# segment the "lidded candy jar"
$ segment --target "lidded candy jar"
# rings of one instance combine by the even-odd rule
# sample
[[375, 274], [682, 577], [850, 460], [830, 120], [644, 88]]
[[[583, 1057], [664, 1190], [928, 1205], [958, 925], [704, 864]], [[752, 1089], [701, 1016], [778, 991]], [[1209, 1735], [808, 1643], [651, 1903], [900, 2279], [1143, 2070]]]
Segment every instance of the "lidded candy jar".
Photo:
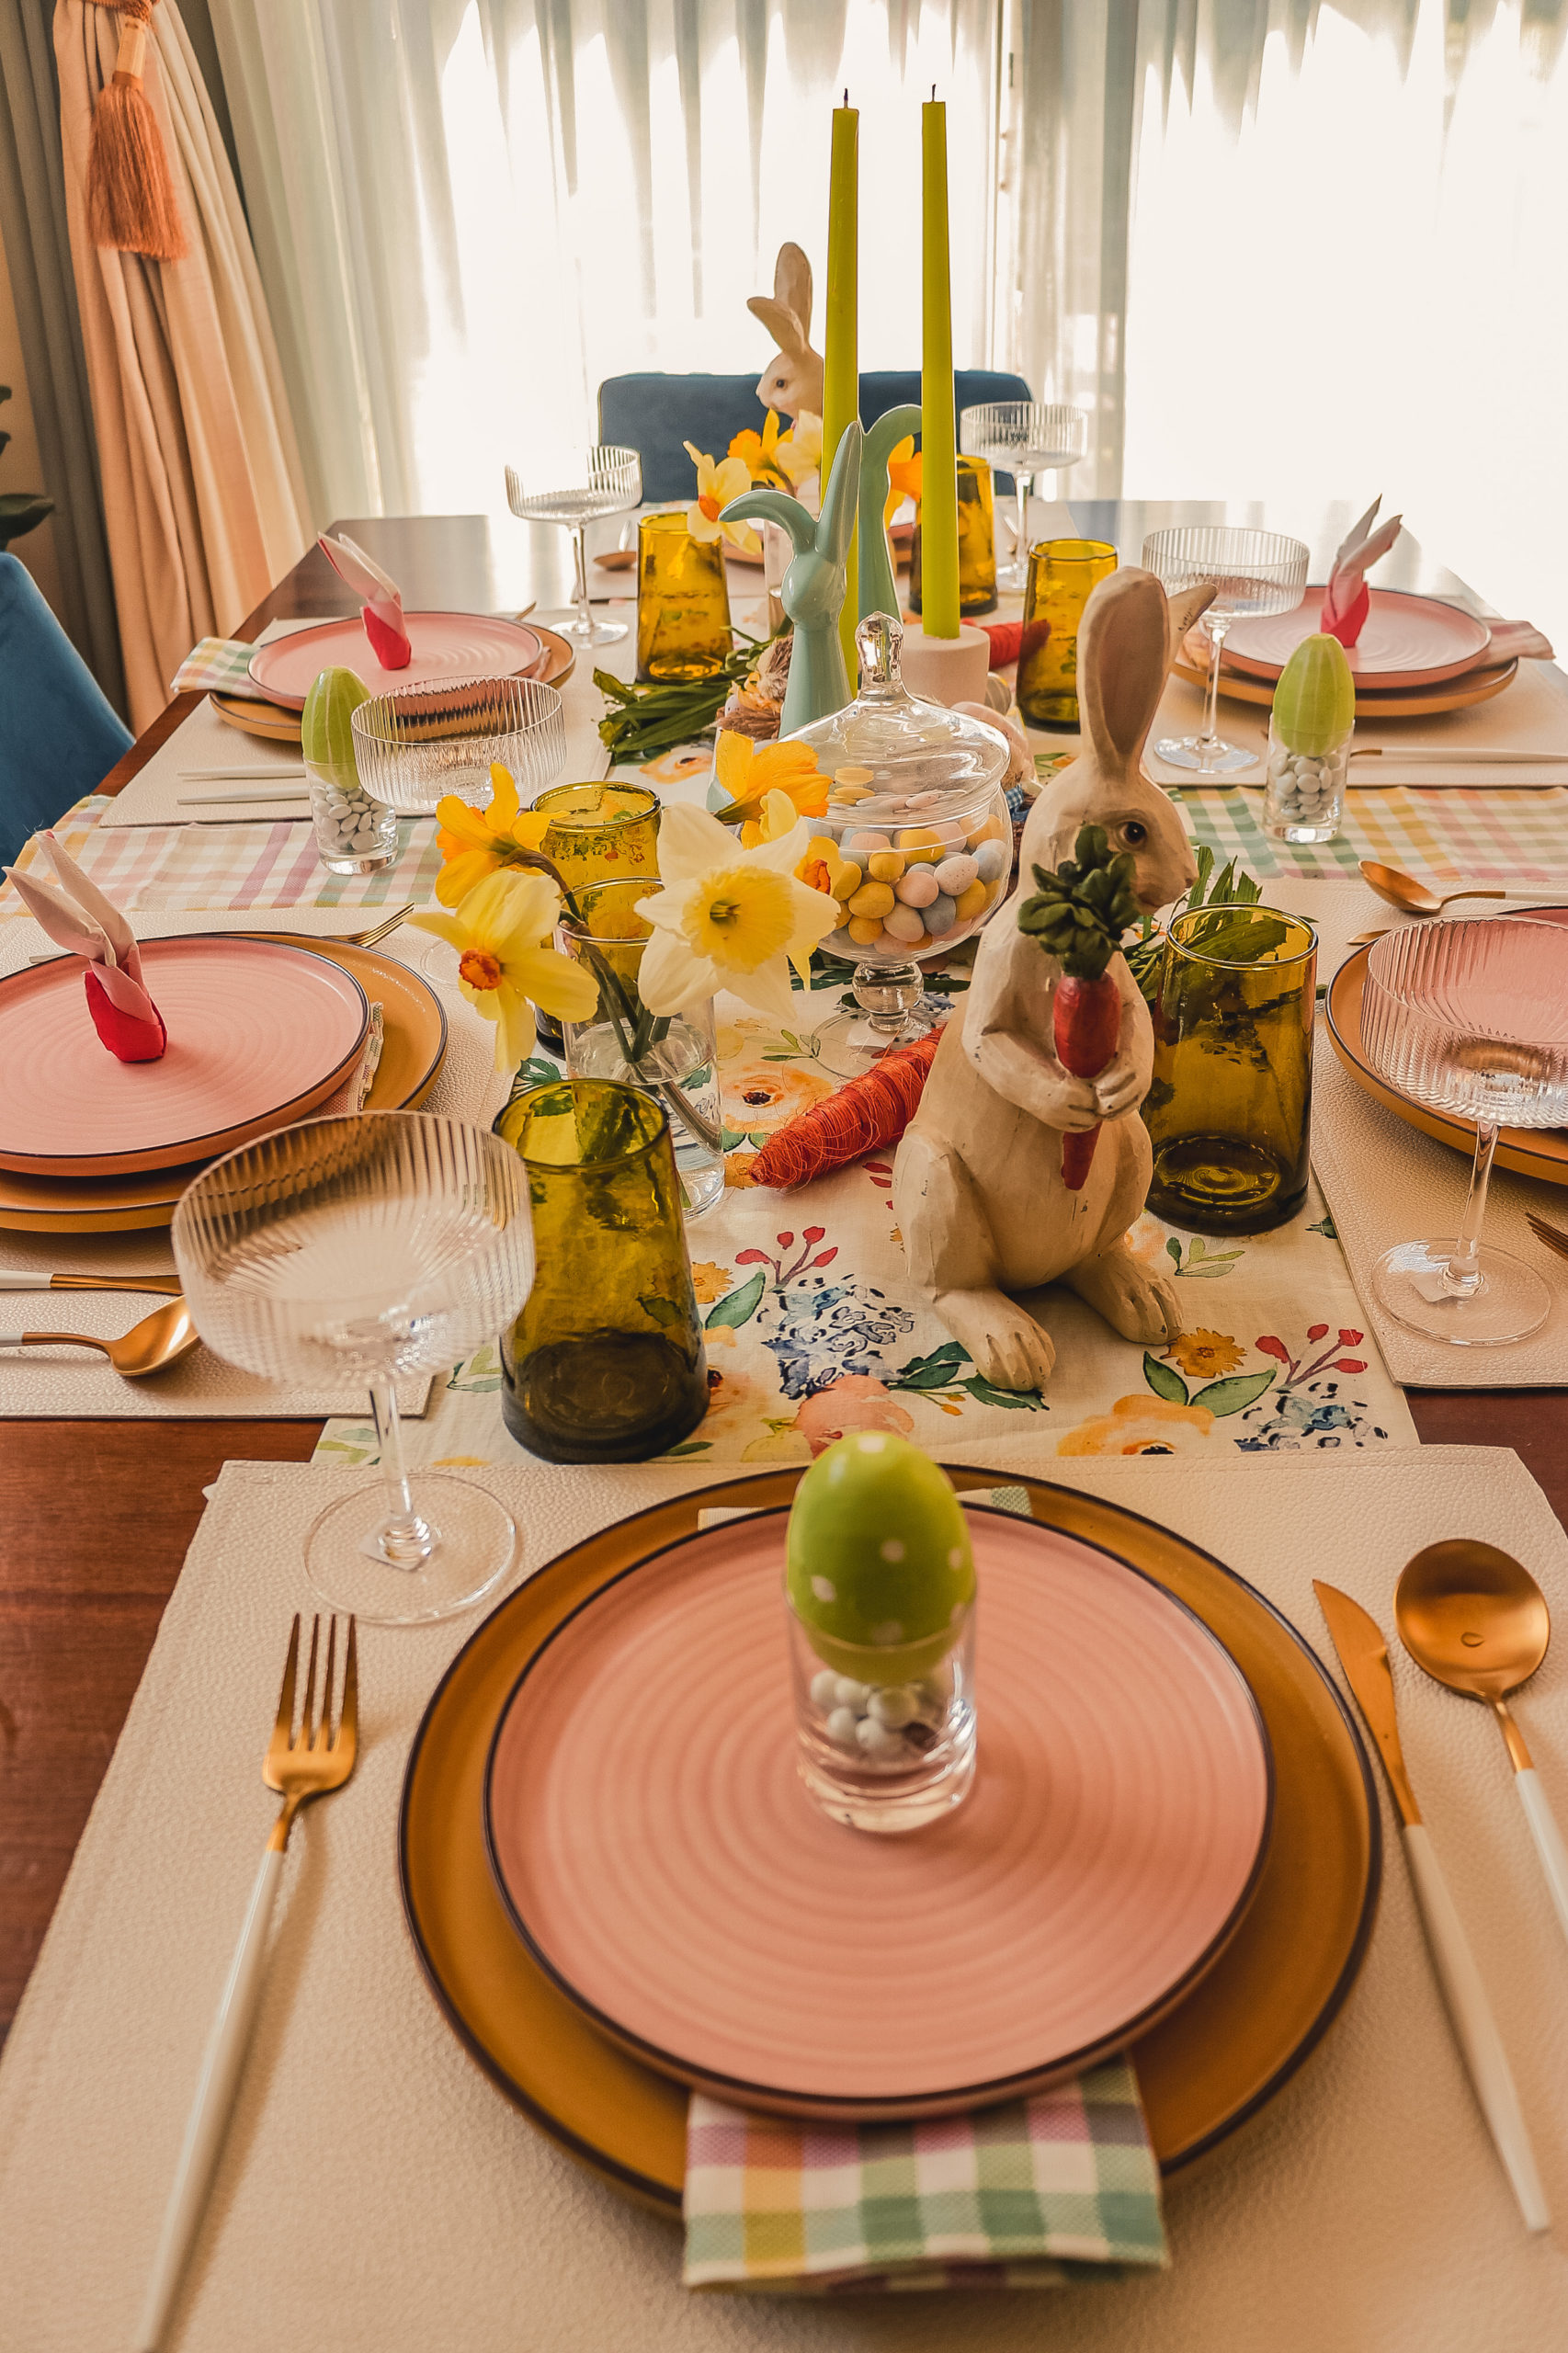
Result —
[[857, 630], [863, 685], [854, 703], [790, 738], [812, 749], [819, 770], [830, 779], [826, 813], [814, 822], [801, 879], [831, 892], [842, 905], [842, 921], [820, 945], [847, 961], [902, 961], [941, 954], [978, 932], [1007, 894], [1012, 867], [1012, 824], [1002, 784], [1010, 749], [1000, 732], [955, 710], [911, 697], [900, 676], [901, 620], [880, 612], [867, 617]]

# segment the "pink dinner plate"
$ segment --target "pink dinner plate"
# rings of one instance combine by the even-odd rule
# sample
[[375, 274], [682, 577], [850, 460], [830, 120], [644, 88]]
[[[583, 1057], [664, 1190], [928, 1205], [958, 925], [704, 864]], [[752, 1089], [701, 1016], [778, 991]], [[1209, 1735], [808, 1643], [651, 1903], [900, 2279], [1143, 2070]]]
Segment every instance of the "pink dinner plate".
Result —
[[329, 958], [291, 943], [223, 935], [186, 935], [141, 943], [142, 975], [169, 1032], [165, 1054], [153, 1063], [120, 1063], [100, 1043], [85, 1002], [83, 960], [73, 957], [25, 969], [0, 982], [0, 1167], [41, 1175], [99, 1177], [208, 1159], [315, 1110], [347, 1076], [363, 1047], [369, 1006], [358, 978]]
[[1244, 1676], [1205, 1625], [1155, 1583], [1094, 1546], [1002, 1511], [971, 1514], [979, 1579], [977, 1776], [968, 1802], [935, 1826], [881, 1838], [828, 1822], [798, 1779], [782, 1592], [785, 1512], [738, 1520], [658, 1552], [601, 1589], [556, 1629], [526, 1666], [499, 1721], [485, 1780], [486, 1836], [499, 1889], [533, 1957], [597, 2027], [657, 2070], [729, 2098], [784, 2112], [837, 2118], [934, 2115], [1022, 2095], [1129, 2043], [1187, 1993], [1239, 1926], [1264, 1859], [1272, 1801], [1272, 1762], [1263, 1722]]
[[[1358, 643], [1346, 651], [1358, 688], [1413, 688], [1455, 676], [1479, 666], [1491, 642], [1490, 629], [1484, 620], [1434, 598], [1373, 587], [1369, 593], [1369, 609]], [[1283, 613], [1239, 620], [1231, 626], [1224, 640], [1224, 660], [1237, 669], [1266, 679], [1276, 679], [1297, 644], [1320, 630], [1324, 587], [1309, 585], [1300, 607]]]
[[290, 710], [301, 710], [316, 677], [324, 667], [342, 666], [354, 670], [373, 695], [413, 684], [444, 684], [469, 676], [505, 676], [530, 672], [545, 652], [540, 635], [528, 626], [498, 617], [453, 612], [405, 612], [403, 617], [413, 648], [411, 664], [398, 671], [385, 671], [377, 660], [358, 615], [335, 619], [256, 647], [248, 672], [259, 694]]

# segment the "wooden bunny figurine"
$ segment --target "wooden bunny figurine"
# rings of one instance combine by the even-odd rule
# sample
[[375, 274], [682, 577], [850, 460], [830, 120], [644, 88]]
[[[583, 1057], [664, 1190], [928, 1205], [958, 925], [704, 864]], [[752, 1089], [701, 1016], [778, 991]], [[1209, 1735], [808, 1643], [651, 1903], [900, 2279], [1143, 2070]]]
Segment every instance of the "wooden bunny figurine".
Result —
[[852, 421], [839, 440], [818, 518], [788, 493], [754, 487], [725, 505], [720, 519], [767, 519], [779, 525], [790, 534], [795, 551], [781, 585], [781, 603], [794, 628], [789, 674], [779, 728], [781, 738], [845, 707], [853, 698], [837, 627], [846, 591], [846, 559], [855, 524], [863, 434], [858, 421]]
[[[1143, 1208], [1152, 1173], [1152, 1149], [1137, 1108], [1150, 1086], [1153, 1039], [1149, 1011], [1119, 951], [1110, 961], [1122, 1008], [1115, 1056], [1093, 1080], [1072, 1076], [1054, 1051], [1052, 1006], [1062, 966], [1017, 924], [1019, 908], [1034, 889], [1032, 868], [1053, 869], [1072, 855], [1082, 825], [1103, 826], [1113, 852], [1131, 851], [1137, 900], [1152, 912], [1177, 898], [1196, 878], [1190, 847], [1173, 803], [1141, 774], [1140, 754], [1163, 691], [1168, 661], [1166, 598], [1153, 574], [1134, 568], [1117, 572], [1094, 590], [1078, 633], [1078, 688], [1086, 740], [1079, 756], [1040, 792], [1022, 835], [1020, 887], [982, 936], [971, 986], [947, 1025], [918, 1110], [896, 1154], [892, 1198], [914, 1283], [988, 1381], [1004, 1389], [1032, 1390], [1044, 1384], [1055, 1362], [1052, 1340], [1012, 1295], [1062, 1279], [1127, 1339], [1162, 1345], [1182, 1329], [1173, 1284], [1132, 1257], [1124, 1236]], [[1062, 1175], [1063, 1133], [1105, 1123], [1082, 1188], [1069, 1191]]]
[[812, 296], [812, 277], [809, 258], [799, 245], [786, 242], [777, 258], [773, 297], [750, 297], [747, 306], [774, 336], [778, 347], [756, 385], [756, 396], [764, 405], [793, 419], [805, 412], [820, 418], [824, 411], [824, 358], [812, 349], [809, 339]]

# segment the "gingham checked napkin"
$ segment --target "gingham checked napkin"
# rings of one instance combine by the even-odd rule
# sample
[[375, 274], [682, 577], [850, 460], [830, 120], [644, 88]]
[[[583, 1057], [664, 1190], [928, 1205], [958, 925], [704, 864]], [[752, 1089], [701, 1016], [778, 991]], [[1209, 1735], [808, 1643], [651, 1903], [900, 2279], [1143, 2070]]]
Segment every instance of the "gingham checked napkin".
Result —
[[256, 688], [249, 676], [249, 663], [256, 650], [255, 644], [209, 636], [200, 641], [183, 660], [170, 683], [173, 693], [191, 689], [215, 689], [255, 695]]
[[791, 2294], [973, 2287], [1037, 2288], [1067, 2284], [1084, 2266], [1166, 2264], [1159, 2177], [1131, 2064], [1116, 2060], [1036, 2097], [963, 2116], [904, 2125], [825, 2126], [741, 2111], [696, 2094], [689, 2102], [685, 2198], [685, 2284]]

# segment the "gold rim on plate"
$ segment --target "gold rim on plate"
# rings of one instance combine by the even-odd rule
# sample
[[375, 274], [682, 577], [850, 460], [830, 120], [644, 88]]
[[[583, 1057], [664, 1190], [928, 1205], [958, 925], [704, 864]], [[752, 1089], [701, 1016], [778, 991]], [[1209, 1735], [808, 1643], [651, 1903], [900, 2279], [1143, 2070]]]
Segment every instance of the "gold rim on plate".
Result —
[[[957, 1487], [1025, 1486], [1037, 1521], [1096, 1545], [1165, 1586], [1210, 1628], [1247, 1678], [1268, 1729], [1277, 1774], [1269, 1849], [1251, 1907], [1218, 1962], [1176, 2009], [1133, 2046], [1153, 2144], [1166, 2172], [1189, 2163], [1270, 2100], [1325, 2032], [1356, 1979], [1370, 1932], [1381, 1876], [1381, 1827], [1370, 1765], [1346, 1707], [1312, 1649], [1259, 1594], [1202, 1550], [1125, 1508], [1048, 1482], [949, 1465]], [[482, 1790], [491, 1739], [524, 1661], [572, 1609], [643, 1557], [695, 1531], [699, 1506], [763, 1507], [789, 1503], [801, 1473], [793, 1469], [720, 1483], [623, 1519], [551, 1562], [492, 1611], [452, 1662], [426, 1711], [410, 1752], [399, 1815], [399, 1871], [410, 1934], [436, 2000], [472, 2057], [507, 2097], [588, 2165], [658, 2210], [678, 2214], [683, 2182], [687, 2093], [601, 2038], [535, 1963], [513, 1928], [491, 1875], [484, 1840]]]
[[[1429, 1108], [1399, 1093], [1373, 1069], [1366, 1056], [1360, 1017], [1369, 946], [1356, 950], [1335, 972], [1324, 1000], [1331, 1042], [1343, 1065], [1365, 1092], [1405, 1123], [1469, 1157], [1473, 1154], [1476, 1136], [1475, 1125]], [[1494, 1165], [1552, 1185], [1568, 1186], [1568, 1131], [1503, 1128], [1499, 1131]], [[1508, 912], [1538, 920], [1568, 919], [1568, 909], [1520, 907]]]

